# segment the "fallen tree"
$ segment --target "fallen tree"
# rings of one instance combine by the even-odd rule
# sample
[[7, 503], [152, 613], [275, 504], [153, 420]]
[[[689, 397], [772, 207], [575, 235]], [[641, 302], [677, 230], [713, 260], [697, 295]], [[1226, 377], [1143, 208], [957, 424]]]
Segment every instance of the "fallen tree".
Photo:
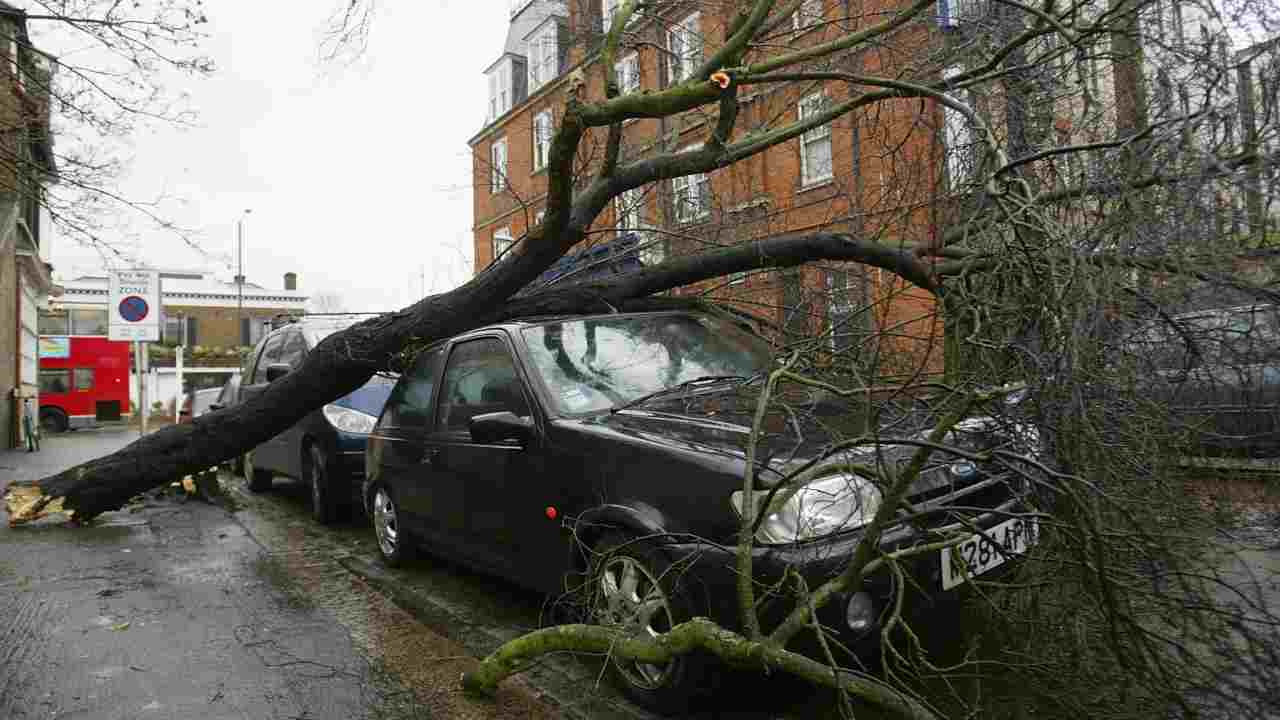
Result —
[[[801, 631], [827, 637], [814, 613], [837, 594], [855, 589], [873, 571], [897, 572], [898, 555], [877, 545], [879, 529], [917, 511], [903, 504], [905, 491], [935, 453], [971, 461], [998, 460], [1025, 473], [1036, 458], [960, 448], [946, 436], [958, 414], [921, 440], [906, 467], [868, 469], [887, 500], [840, 572], [819, 587], [762, 587], [751, 567], [752, 529], [764, 512], [744, 505], [738, 553], [740, 632], [691, 618], [653, 639], [608, 625], [573, 625], [536, 631], [499, 649], [464, 681], [473, 690], [485, 692], [544, 653], [573, 649], [659, 664], [699, 649], [754, 670], [782, 669], [906, 717], [927, 718], [948, 714], [909, 692], [910, 681], [926, 676], [957, 685], [974, 677], [996, 683], [1005, 673], [1048, 690], [1033, 699], [1069, 718], [1106, 710], [1109, 691], [1123, 696], [1119, 709], [1184, 705], [1182, 690], [1213, 677], [1215, 668], [1186, 649], [1219, 631], [1252, 642], [1262, 636], [1206, 598], [1168, 520], [1188, 510], [1167, 476], [1159, 409], [1097, 383], [1118, 365], [1112, 318], [1164, 300], [1156, 286], [1191, 281], [1271, 299], [1271, 290], [1232, 267], [1246, 249], [1182, 230], [1205, 210], [1199, 196], [1275, 161], [1255, 147], [1241, 152], [1219, 142], [1197, 150], [1188, 139], [1224, 108], [1211, 81], [1196, 112], [1118, 129], [1108, 137], [1088, 139], [1034, 112], [1058, 104], [1080, 127], [1105, 120], [1086, 78], [1098, 37], [1131, 35], [1148, 2], [1005, 4], [976, 27], [974, 43], [930, 44], [936, 3], [923, 0], [860, 16], [845, 4], [803, 43], [795, 13], [813, 3], [760, 0], [703, 7], [720, 40], [679, 83], [622, 96], [613, 60], [627, 43], [644, 48], [646, 37], [627, 39], [630, 18], [641, 8], [655, 36], [688, 4], [623, 2], [586, 72], [603, 72], [604, 98], [584, 98], [582, 80], [566, 96], [547, 158], [546, 216], [503, 258], [458, 288], [328, 336], [297, 368], [245, 403], [154, 433], [111, 455], [33, 482], [9, 485], [9, 522], [20, 524], [57, 510], [83, 521], [119, 507], [135, 494], [243, 453], [383, 370], [401, 370], [416, 349], [474, 328], [510, 318], [710, 304], [711, 300], [655, 296], [665, 291], [742, 273], [831, 261], [876, 269], [941, 301], [953, 350], [951, 392], [972, 400], [976, 387], [1018, 379], [1054, 399], [1038, 416], [1060, 470], [1038, 465], [1039, 490], [1055, 501], [1057, 542], [1022, 586], [980, 588], [984, 620], [1016, 629], [992, 658], [963, 657], [947, 668], [935, 664], [902, 614], [902, 591], [883, 632], [885, 680], [868, 678], [837, 662], [831, 647], [818, 662], [788, 647]], [[557, 258], [592, 239], [603, 213], [625, 192], [731, 167], [844, 119], [856, 119], [858, 132], [878, 136], [884, 164], [855, 165], [846, 233], [812, 231], [741, 241], [672, 258], [630, 275], [523, 293]], [[622, 142], [627, 120], [685, 119], [700, 114], [701, 145], [683, 152], [672, 142], [634, 149]], [[842, 88], [832, 102], [814, 111], [738, 127], [743, 107], [781, 96], [784, 108], [816, 86]], [[1063, 691], [1062, 679], [1082, 658], [1097, 659], [1096, 693]], [[928, 134], [941, 114], [969, 129], [972, 148], [951, 147]], [[865, 390], [798, 375], [786, 379], [843, 398]], [[781, 620], [765, 627], [757, 611], [762, 596], [791, 601]], [[1095, 161], [1105, 171], [1060, 182], [1072, 158]], [[902, 552], [937, 553], [963, 539], [953, 533]], [[955, 715], [987, 708], [987, 686], [980, 686]], [[900, 51], [900, 64], [875, 69], [874, 55], [888, 47]], [[817, 358], [835, 334], [829, 327], [804, 350]], [[860, 184], [875, 168], [888, 173], [876, 195]], [[950, 161], [963, 151], [977, 164], [968, 175]], [[362, 29], [370, 16], [355, 2], [346, 13]], [[884, 321], [874, 331], [888, 346], [897, 328]], [[900, 127], [879, 119], [896, 113], [912, 118]], [[1160, 212], [1179, 215], [1179, 223], [1153, 224]], [[925, 211], [938, 213], [929, 231], [920, 231]]]

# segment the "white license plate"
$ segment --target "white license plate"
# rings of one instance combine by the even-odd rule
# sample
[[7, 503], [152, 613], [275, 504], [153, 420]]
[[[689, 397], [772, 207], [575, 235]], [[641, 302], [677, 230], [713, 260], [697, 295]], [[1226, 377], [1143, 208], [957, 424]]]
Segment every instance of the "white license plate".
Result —
[[1038, 526], [1034, 518], [1014, 518], [999, 524], [982, 533], [974, 534], [960, 544], [941, 549], [942, 588], [947, 590], [962, 584], [972, 577], [982, 574], [1001, 565], [1011, 556], [1022, 554], [1038, 541]]

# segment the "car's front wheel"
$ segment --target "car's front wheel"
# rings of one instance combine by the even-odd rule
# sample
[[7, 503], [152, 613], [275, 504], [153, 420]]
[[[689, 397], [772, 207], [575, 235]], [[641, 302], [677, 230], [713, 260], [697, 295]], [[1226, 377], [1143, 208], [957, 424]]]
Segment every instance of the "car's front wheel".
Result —
[[[656, 637], [692, 616], [686, 594], [680, 587], [678, 573], [650, 542], [624, 534], [610, 534], [594, 547], [590, 571], [588, 607], [590, 621], [598, 625], [615, 627], [634, 637]], [[710, 661], [704, 654], [687, 654], [662, 664], [647, 663], [615, 656], [608, 663], [621, 690], [636, 703], [663, 713], [686, 712], [690, 703], [707, 689], [705, 681], [710, 678]]]
[[252, 450], [243, 456], [243, 462], [244, 474], [249, 490], [256, 493], [264, 492], [270, 489], [272, 485], [273, 474], [271, 471], [258, 468], [254, 465]]
[[399, 567], [409, 559], [412, 550], [409, 537], [402, 527], [399, 508], [389, 492], [384, 486], [379, 485], [374, 490], [371, 504], [373, 524], [381, 556], [384, 562], [391, 567]]

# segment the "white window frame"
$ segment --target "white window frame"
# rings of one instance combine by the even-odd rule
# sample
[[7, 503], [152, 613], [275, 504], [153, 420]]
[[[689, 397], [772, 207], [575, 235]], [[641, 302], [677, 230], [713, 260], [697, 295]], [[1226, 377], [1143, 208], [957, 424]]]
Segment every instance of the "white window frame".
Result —
[[549, 159], [549, 154], [553, 132], [552, 113], [550, 109], [545, 109], [535, 114], [532, 122], [533, 144], [533, 171], [537, 172], [545, 168]]
[[498, 73], [495, 71], [488, 74], [489, 100], [487, 116], [487, 121], [492, 123], [498, 116], [497, 108], [498, 96], [497, 89], [498, 77]]
[[987, 0], [937, 0], [937, 18], [939, 26], [945, 29], [953, 29], [959, 27], [963, 22], [971, 21], [979, 16], [983, 10], [982, 3]]
[[559, 27], [557, 21], [551, 20], [528, 41], [528, 92], [531, 93], [552, 80], [558, 75], [559, 41]]
[[493, 263], [499, 262], [505, 255], [514, 243], [509, 227], [503, 227], [494, 231], [491, 244]]
[[601, 6], [602, 8], [602, 32], [607, 33], [610, 29], [612, 18], [624, 0], [602, 0]]
[[[705, 42], [700, 29], [700, 13], [694, 12], [667, 30], [668, 68], [669, 85], [676, 85], [690, 78], [704, 57], [704, 48]], [[689, 43], [693, 39], [697, 43]]]
[[[639, 53], [632, 51], [615, 62], [614, 69], [620, 95], [627, 95], [639, 91], [641, 86], [640, 76]], [[628, 66], [634, 69], [628, 72]]]
[[512, 85], [512, 80], [511, 76], [512, 66], [510, 57], [506, 57], [493, 69], [489, 73], [489, 95], [488, 122], [492, 122], [506, 113], [511, 109]]
[[[708, 217], [710, 213], [710, 191], [709, 176], [703, 172], [672, 178], [671, 183], [673, 213], [678, 223], [688, 223]], [[688, 152], [696, 149], [701, 146], [689, 146], [679, 152]], [[685, 195], [692, 200], [696, 198], [696, 202], [681, 201]]]
[[[800, 147], [801, 182], [802, 186], [814, 185], [832, 179], [834, 162], [831, 124], [827, 123], [802, 133], [799, 139]], [[804, 97], [798, 103], [798, 119], [802, 121], [814, 114], [824, 111], [829, 106], [829, 100], [823, 92], [817, 92]], [[815, 169], [810, 167], [808, 150], [811, 146], [823, 142], [827, 143], [828, 166], [823, 174], [815, 174]]]
[[[606, 33], [610, 30], [613, 17], [623, 4], [623, 0], [602, 0], [601, 5], [602, 14], [601, 19], [601, 26], [602, 32]], [[633, 13], [627, 24], [628, 29], [637, 21], [640, 15], [637, 11]]]
[[501, 192], [507, 188], [507, 139], [503, 137], [492, 142], [490, 148], [490, 192], [494, 194]]
[[793, 29], [799, 31], [807, 28], [823, 20], [823, 0], [803, 0], [792, 16], [793, 22]]
[[[943, 104], [942, 110], [943, 114], [942, 143], [945, 155], [949, 186], [954, 189], [970, 179], [974, 171], [974, 164], [971, 157], [965, 157], [966, 153], [971, 155], [976, 138], [974, 129], [967, 118], [961, 113]], [[962, 68], [956, 64], [943, 69], [943, 80], [948, 80], [962, 73]], [[964, 98], [952, 92], [958, 101], [964, 102]]]

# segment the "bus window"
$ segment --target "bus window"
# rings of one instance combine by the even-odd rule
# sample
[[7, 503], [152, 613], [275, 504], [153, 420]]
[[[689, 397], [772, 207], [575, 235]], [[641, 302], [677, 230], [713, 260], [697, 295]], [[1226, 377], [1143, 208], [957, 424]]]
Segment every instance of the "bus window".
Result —
[[94, 372], [93, 368], [75, 368], [73, 372], [74, 386], [76, 391], [86, 391], [93, 388]]
[[67, 393], [70, 386], [70, 370], [62, 369], [55, 370], [39, 370], [39, 382], [40, 392], [44, 394]]

